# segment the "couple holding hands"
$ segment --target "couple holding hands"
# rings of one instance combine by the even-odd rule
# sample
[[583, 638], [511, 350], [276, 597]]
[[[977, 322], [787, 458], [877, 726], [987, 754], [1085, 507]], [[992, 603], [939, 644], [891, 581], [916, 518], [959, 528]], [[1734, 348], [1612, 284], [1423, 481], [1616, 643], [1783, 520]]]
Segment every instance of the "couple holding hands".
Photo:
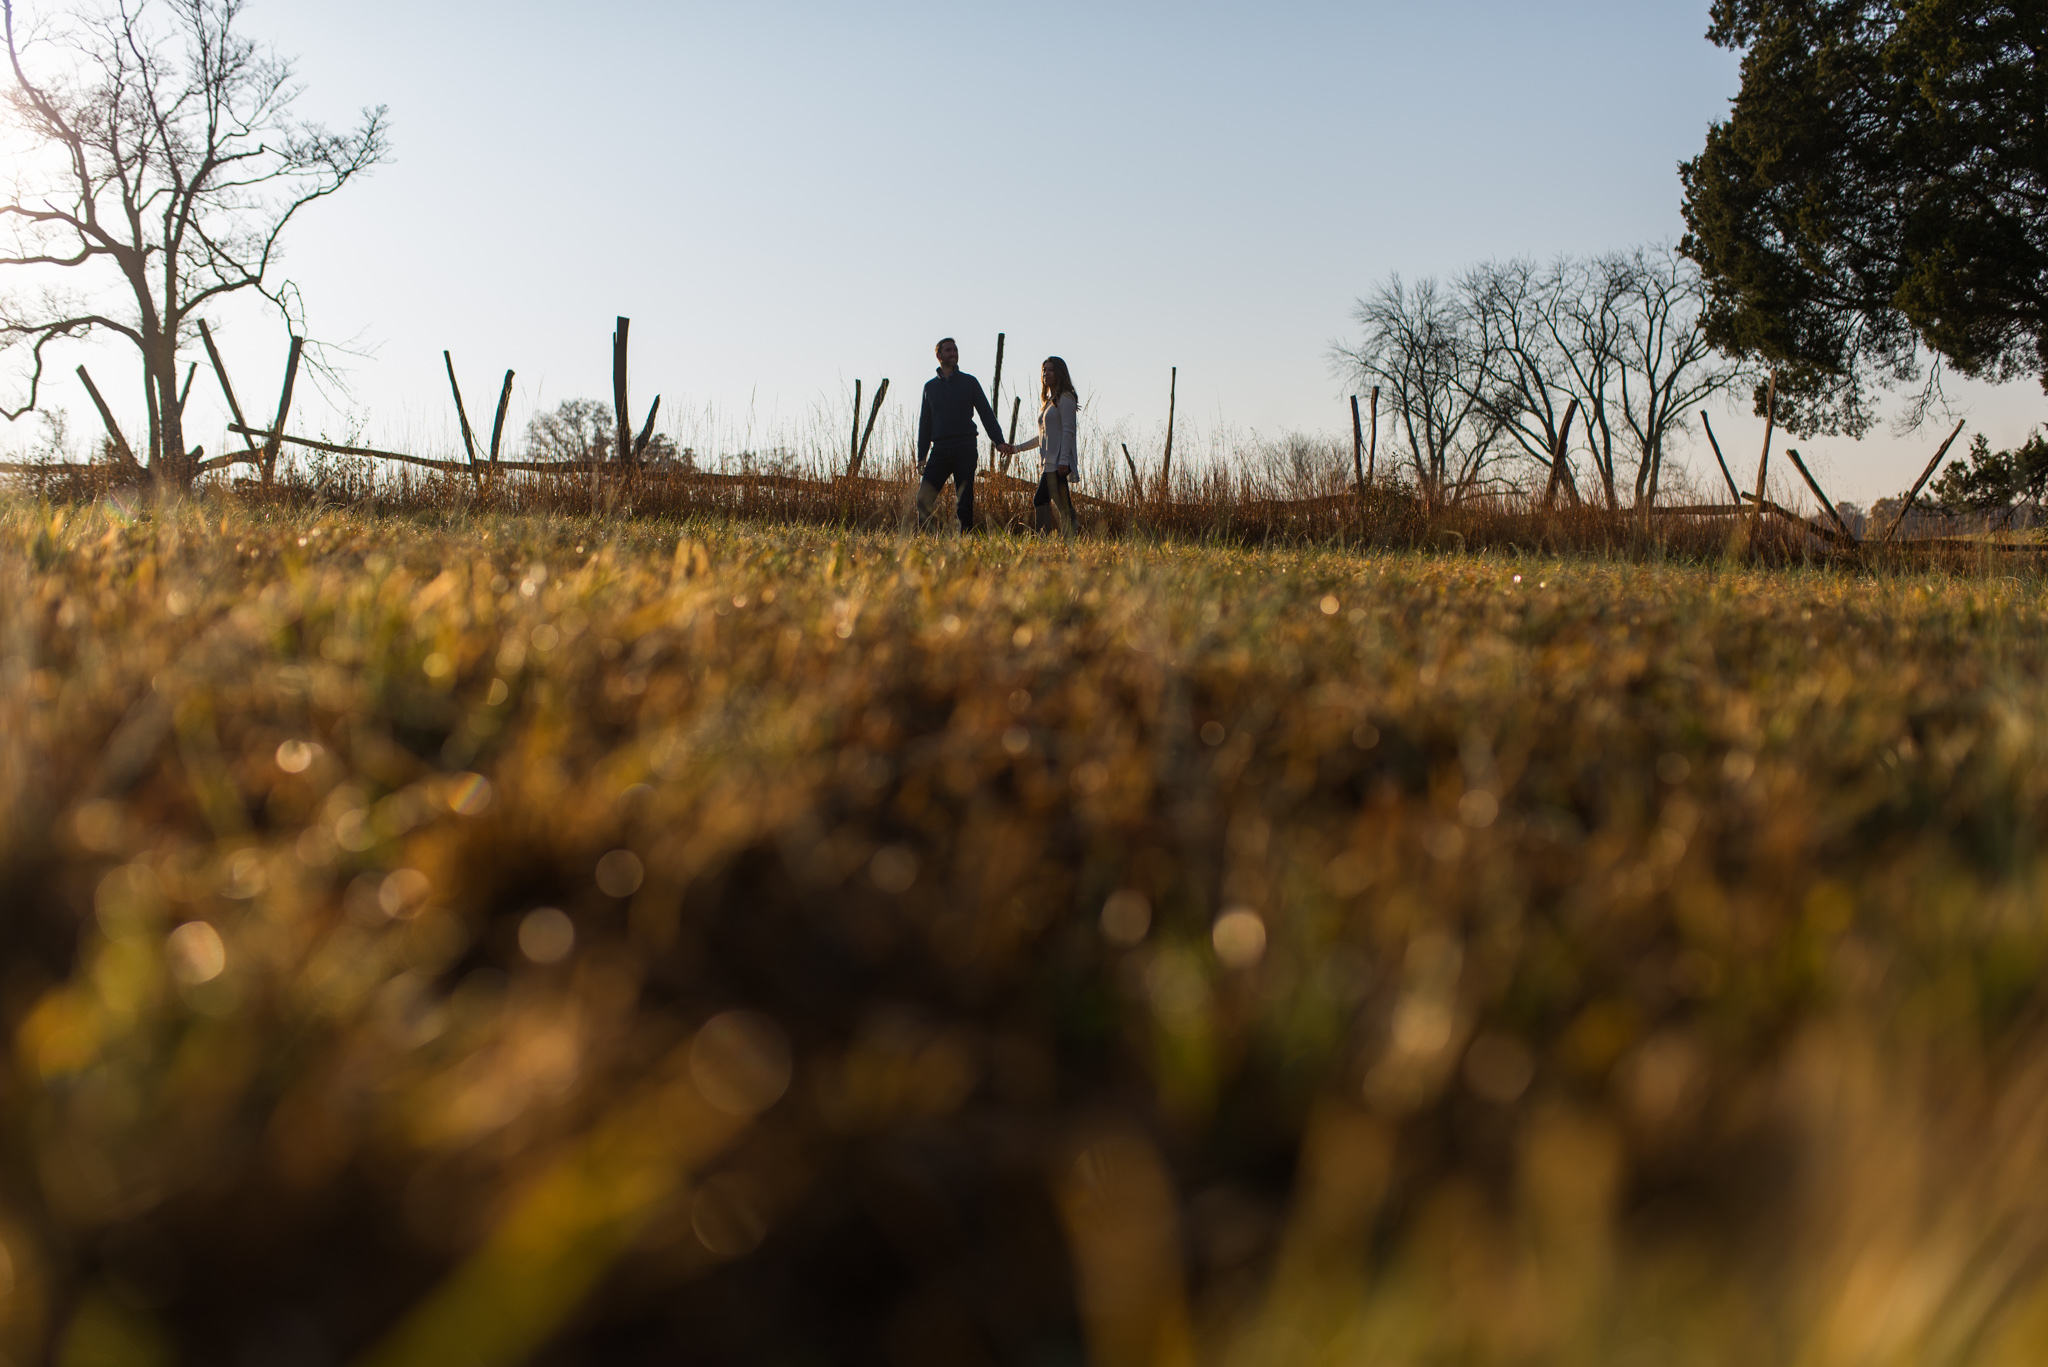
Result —
[[1042, 472], [1033, 508], [1042, 528], [1048, 506], [1064, 537], [1072, 538], [1076, 522], [1068, 485], [1077, 475], [1077, 396], [1065, 362], [1055, 355], [1042, 363], [1041, 408], [1038, 437], [1017, 445], [1007, 444], [995, 414], [977, 378], [958, 370], [959, 347], [951, 337], [936, 343], [937, 374], [924, 388], [917, 440], [917, 458], [922, 475], [915, 511], [920, 527], [932, 516], [947, 478], [955, 483], [959, 524], [963, 533], [973, 529], [973, 485], [979, 455], [974, 423], [977, 415], [997, 451], [1006, 456], [1039, 449]]

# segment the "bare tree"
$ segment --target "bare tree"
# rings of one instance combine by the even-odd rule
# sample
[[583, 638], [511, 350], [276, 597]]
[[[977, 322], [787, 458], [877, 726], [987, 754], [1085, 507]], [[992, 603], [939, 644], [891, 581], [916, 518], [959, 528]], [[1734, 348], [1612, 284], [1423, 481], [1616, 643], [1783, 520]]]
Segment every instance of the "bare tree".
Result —
[[1619, 508], [1615, 415], [1622, 340], [1628, 326], [1619, 283], [1593, 262], [1561, 257], [1552, 270], [1552, 310], [1545, 325], [1553, 331], [1573, 392], [1582, 403], [1582, 440], [1599, 478], [1607, 507]]
[[[1744, 380], [1744, 372], [1708, 347], [1700, 326], [1702, 295], [1697, 269], [1665, 245], [1587, 258], [1561, 257], [1543, 269], [1525, 261], [1481, 264], [1459, 278], [1465, 308], [1485, 340], [1485, 407], [1522, 454], [1546, 469], [1563, 442], [1563, 419], [1575, 399], [1584, 418], [1576, 445], [1590, 458], [1608, 508], [1620, 508], [1631, 465], [1634, 504], [1655, 503], [1667, 445], [1692, 408]], [[1566, 449], [1562, 474], [1571, 486], [1570, 451]]]
[[1432, 508], [1461, 495], [1481, 480], [1485, 467], [1499, 454], [1501, 427], [1484, 403], [1490, 340], [1458, 297], [1427, 277], [1410, 288], [1396, 274], [1356, 303], [1354, 315], [1365, 334], [1356, 348], [1336, 347], [1333, 359], [1363, 385], [1380, 385], [1397, 426], [1396, 448], [1405, 450], [1426, 503]]
[[1754, 372], [1729, 360], [1709, 345], [1701, 321], [1705, 293], [1698, 267], [1667, 245], [1639, 248], [1602, 258], [1598, 269], [1620, 304], [1625, 324], [1619, 337], [1619, 411], [1636, 444], [1635, 499], [1638, 504], [1655, 504], [1667, 441], [1674, 430], [1685, 431], [1688, 412], [1747, 379]]
[[290, 114], [299, 93], [290, 63], [235, 31], [243, 0], [116, 0], [111, 9], [63, 14], [40, 34], [18, 32], [13, 0], [0, 0], [12, 86], [5, 95], [8, 112], [36, 149], [0, 204], [10, 231], [0, 245], [0, 262], [42, 287], [34, 298], [0, 297], [0, 348], [29, 346], [26, 400], [0, 412], [11, 419], [36, 407], [48, 343], [104, 331], [126, 338], [140, 351], [149, 421], [148, 467], [159, 482], [189, 485], [195, 463], [186, 452], [177, 353], [194, 335], [202, 310], [231, 294], [254, 290], [277, 308], [295, 334], [305, 330], [295, 289], [273, 279], [281, 236], [296, 214], [378, 163], [388, 152], [385, 110], [365, 110], [360, 125], [339, 135]]
[[1559, 478], [1575, 499], [1579, 496], [1566, 444], [1568, 418], [1575, 398], [1584, 408], [1587, 397], [1574, 382], [1580, 373], [1563, 342], [1563, 286], [1569, 277], [1568, 262], [1542, 269], [1523, 259], [1503, 263], [1489, 262], [1468, 271], [1458, 280], [1471, 319], [1485, 340], [1484, 406], [1503, 434], [1545, 470], [1560, 462]]

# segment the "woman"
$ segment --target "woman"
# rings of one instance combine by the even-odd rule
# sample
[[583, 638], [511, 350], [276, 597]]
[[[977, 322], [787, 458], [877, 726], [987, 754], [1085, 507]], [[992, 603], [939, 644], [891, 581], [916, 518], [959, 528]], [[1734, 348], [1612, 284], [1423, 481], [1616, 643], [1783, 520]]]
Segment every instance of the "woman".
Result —
[[1075, 530], [1075, 517], [1068, 485], [1077, 475], [1077, 418], [1078, 398], [1065, 361], [1056, 355], [1045, 359], [1041, 368], [1041, 408], [1038, 437], [1012, 448], [1012, 453], [1040, 450], [1042, 474], [1034, 501], [1034, 523], [1040, 530], [1047, 529], [1045, 509], [1049, 504], [1064, 537], [1071, 539]]

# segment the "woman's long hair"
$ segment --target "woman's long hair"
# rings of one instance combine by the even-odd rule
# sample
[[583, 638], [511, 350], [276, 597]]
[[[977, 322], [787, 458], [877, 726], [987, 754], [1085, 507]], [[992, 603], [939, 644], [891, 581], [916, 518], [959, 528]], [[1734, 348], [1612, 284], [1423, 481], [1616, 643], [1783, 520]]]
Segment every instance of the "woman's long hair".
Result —
[[[1046, 358], [1042, 372], [1042, 407], [1052, 405], [1064, 394], [1077, 393], [1065, 361], [1056, 355]], [[1048, 376], [1046, 370], [1052, 372]]]

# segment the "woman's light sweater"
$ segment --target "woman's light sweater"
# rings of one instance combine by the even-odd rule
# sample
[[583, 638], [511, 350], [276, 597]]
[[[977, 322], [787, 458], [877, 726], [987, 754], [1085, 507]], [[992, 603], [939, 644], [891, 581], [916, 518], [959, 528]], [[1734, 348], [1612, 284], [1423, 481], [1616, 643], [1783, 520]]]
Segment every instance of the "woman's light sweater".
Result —
[[1040, 452], [1042, 474], [1065, 470], [1070, 476], [1078, 473], [1077, 396], [1070, 390], [1042, 410], [1039, 419], [1039, 436], [1019, 445], [1016, 450], [1020, 453], [1036, 449]]

